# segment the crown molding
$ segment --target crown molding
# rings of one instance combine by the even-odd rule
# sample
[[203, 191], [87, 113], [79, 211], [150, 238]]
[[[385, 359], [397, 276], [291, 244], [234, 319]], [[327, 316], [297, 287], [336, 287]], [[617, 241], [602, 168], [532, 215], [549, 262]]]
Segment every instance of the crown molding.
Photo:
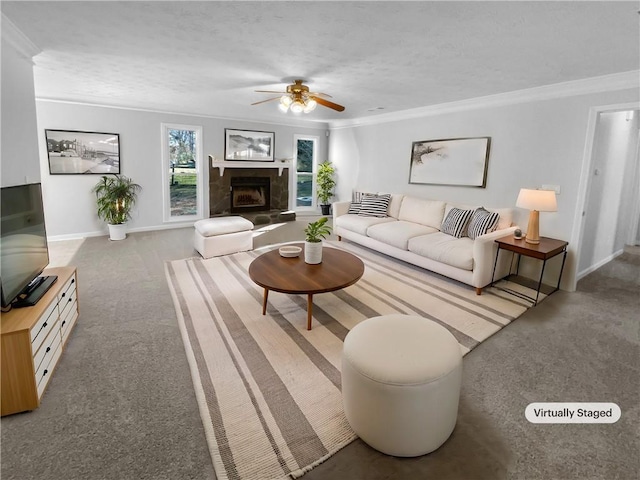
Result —
[[32, 58], [43, 51], [34, 43], [3, 13], [1, 15], [1, 33], [2, 43], [6, 42], [10, 45], [23, 57], [29, 60], [33, 64]]
[[346, 120], [329, 121], [330, 129], [337, 129], [379, 124], [470, 110], [493, 107], [588, 94], [636, 88], [640, 88], [640, 70], [625, 72], [549, 85], [499, 94], [417, 108], [369, 117], [364, 117]]
[[148, 113], [170, 115], [199, 118], [204, 118], [222, 120], [240, 122], [248, 122], [269, 125], [275, 125], [299, 128], [320, 129], [325, 130], [329, 127], [329, 123], [325, 121], [317, 121], [303, 120], [297, 123], [276, 121], [265, 119], [258, 119], [197, 114], [156, 109], [150, 109], [102, 104], [76, 101], [62, 100], [36, 96], [36, 102], [43, 102], [54, 103], [83, 106], [134, 111]]

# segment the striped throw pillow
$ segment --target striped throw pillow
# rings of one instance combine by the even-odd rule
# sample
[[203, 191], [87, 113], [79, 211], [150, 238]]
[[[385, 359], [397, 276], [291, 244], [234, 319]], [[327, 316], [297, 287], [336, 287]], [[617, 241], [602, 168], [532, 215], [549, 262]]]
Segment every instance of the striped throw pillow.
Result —
[[361, 208], [361, 203], [352, 202], [349, 207], [348, 214], [357, 214], [360, 212]]
[[497, 226], [499, 218], [499, 214], [494, 212], [493, 213], [488, 211], [482, 207], [475, 210], [469, 222], [468, 229], [468, 234], [469, 238], [474, 239], [489, 232], [494, 231]]
[[452, 208], [447, 215], [441, 226], [441, 231], [446, 234], [451, 235], [457, 238], [460, 238], [467, 235], [467, 226], [474, 212], [473, 210], [464, 210], [456, 208]]
[[387, 217], [388, 208], [391, 198], [390, 194], [379, 195], [371, 194], [363, 195], [360, 212], [357, 214], [361, 216], [383, 217]]

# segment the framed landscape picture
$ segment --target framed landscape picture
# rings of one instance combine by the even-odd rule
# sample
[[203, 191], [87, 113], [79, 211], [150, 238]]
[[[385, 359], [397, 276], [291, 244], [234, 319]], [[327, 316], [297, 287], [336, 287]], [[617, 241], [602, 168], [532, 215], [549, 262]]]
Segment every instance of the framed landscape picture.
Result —
[[490, 137], [476, 137], [474, 138], [466, 138], [433, 140], [413, 142], [412, 146], [409, 184], [435, 184], [440, 185], [486, 187], [486, 181], [490, 148]]
[[45, 130], [50, 174], [120, 174], [120, 151], [119, 134], [64, 130], [50, 130]]
[[225, 160], [236, 161], [255, 161], [274, 162], [274, 132], [268, 132], [243, 130], [225, 129]]

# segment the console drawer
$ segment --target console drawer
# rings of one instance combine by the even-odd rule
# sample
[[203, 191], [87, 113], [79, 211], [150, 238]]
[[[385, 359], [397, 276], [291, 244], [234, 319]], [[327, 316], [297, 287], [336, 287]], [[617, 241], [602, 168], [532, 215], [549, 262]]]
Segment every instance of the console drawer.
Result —
[[46, 310], [36, 325], [31, 329], [30, 333], [32, 340], [32, 351], [36, 352], [40, 347], [52, 330], [59, 328], [56, 324], [59, 314], [57, 303], [53, 302]]
[[51, 331], [43, 343], [39, 350], [34, 353], [34, 367], [36, 371], [36, 377], [38, 371], [43, 365], [47, 365], [55, 350], [61, 338], [60, 330], [57, 327], [55, 330]]
[[54, 369], [61, 355], [62, 351], [62, 347], [59, 334], [58, 339], [57, 346], [53, 352], [53, 355], [49, 362], [46, 366], [42, 366], [40, 370], [36, 374], [37, 389], [38, 395], [40, 399], [48, 383], [52, 376], [53, 369]]

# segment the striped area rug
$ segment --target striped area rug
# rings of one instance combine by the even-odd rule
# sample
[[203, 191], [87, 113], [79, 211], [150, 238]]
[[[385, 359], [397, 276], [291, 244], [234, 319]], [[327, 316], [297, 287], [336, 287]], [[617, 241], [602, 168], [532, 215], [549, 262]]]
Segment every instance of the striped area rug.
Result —
[[251, 281], [247, 273], [250, 262], [266, 249], [209, 259], [193, 258], [166, 263], [166, 274], [176, 309], [207, 439], [218, 479], [268, 479], [297, 478], [357, 438], [347, 423], [342, 407], [340, 362], [343, 340], [351, 328], [368, 317], [396, 313], [420, 315], [438, 322], [454, 334], [465, 354], [523, 313], [528, 306], [515, 297], [491, 290], [478, 297], [473, 288], [400, 262], [347, 242], [327, 242], [361, 257], [365, 265], [365, 273], [359, 282], [343, 290], [314, 296], [313, 330], [306, 331], [306, 297], [270, 292], [267, 315], [261, 315], [263, 289]]

